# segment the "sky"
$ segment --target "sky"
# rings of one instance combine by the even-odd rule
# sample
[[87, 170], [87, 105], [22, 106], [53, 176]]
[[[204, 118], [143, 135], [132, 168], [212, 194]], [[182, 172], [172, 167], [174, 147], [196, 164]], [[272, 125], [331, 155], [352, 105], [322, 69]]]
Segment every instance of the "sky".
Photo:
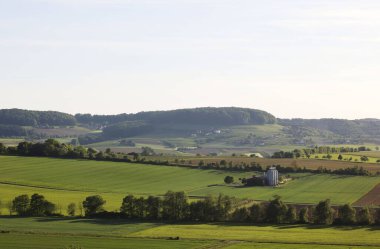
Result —
[[233, 106], [265, 110], [280, 118], [380, 118], [380, 8], [380, 1], [376, 0], [207, 0], [0, 0], [0, 108], [18, 108], [36, 110], [54, 110], [73, 113], [111, 114], [212, 106], [216, 107]]

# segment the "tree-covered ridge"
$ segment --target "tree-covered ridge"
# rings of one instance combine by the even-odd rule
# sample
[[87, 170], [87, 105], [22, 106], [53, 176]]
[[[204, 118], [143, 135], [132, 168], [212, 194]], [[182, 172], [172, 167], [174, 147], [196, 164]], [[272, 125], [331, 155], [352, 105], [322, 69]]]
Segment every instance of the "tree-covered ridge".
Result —
[[6, 125], [29, 126], [70, 126], [76, 124], [76, 120], [74, 116], [69, 114], [53, 111], [34, 111], [18, 109], [0, 109], [0, 124]]
[[376, 119], [347, 120], [343, 119], [280, 119], [279, 123], [285, 126], [289, 126], [310, 127], [315, 128], [321, 130], [326, 130], [342, 136], [369, 135], [380, 135], [380, 120]]
[[220, 126], [231, 125], [266, 124], [272, 124], [276, 122], [276, 118], [272, 115], [264, 111], [246, 108], [226, 107], [219, 108], [209, 107], [204, 108], [183, 109], [168, 111], [162, 111], [142, 112], [134, 114], [104, 115], [76, 114], [75, 116], [78, 122], [90, 124], [100, 124], [104, 125], [128, 121], [144, 121], [151, 124], [176, 124], [199, 125], [213, 125]]

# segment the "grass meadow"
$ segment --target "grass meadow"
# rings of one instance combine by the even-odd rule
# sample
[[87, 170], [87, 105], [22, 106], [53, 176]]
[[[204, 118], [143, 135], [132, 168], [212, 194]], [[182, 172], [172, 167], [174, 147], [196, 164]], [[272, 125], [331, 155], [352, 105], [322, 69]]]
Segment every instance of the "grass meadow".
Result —
[[[336, 249], [350, 248], [355, 249], [371, 249], [380, 248], [380, 227], [326, 227], [306, 225], [280, 225], [276, 226], [262, 225], [258, 226], [250, 225], [219, 223], [215, 224], [174, 224], [152, 223], [133, 223], [121, 220], [112, 220], [65, 218], [18, 218], [0, 217], [0, 226], [3, 231], [0, 235], [0, 244], [2, 248], [13, 249], [48, 249], [62, 249], [70, 245], [76, 245], [86, 249], [96, 249], [105, 248], [109, 249], [134, 248], [222, 248], [234, 249], [241, 248], [273, 249], [277, 248]], [[170, 240], [169, 238], [178, 236], [181, 240]]]

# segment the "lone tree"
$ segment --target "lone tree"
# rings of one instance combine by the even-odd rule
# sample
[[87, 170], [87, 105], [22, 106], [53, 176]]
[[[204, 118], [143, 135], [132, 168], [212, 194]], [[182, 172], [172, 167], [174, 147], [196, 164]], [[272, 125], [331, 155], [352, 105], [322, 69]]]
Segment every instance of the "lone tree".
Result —
[[90, 216], [96, 214], [96, 213], [104, 211], [103, 206], [106, 202], [102, 197], [98, 195], [93, 195], [95, 196], [88, 196], [83, 203], [83, 207], [85, 211], [85, 215], [88, 216]]
[[234, 182], [234, 178], [231, 176], [227, 176], [224, 178], [224, 182], [227, 184], [230, 184]]
[[343, 160], [343, 156], [340, 154], [339, 153], [338, 160]]

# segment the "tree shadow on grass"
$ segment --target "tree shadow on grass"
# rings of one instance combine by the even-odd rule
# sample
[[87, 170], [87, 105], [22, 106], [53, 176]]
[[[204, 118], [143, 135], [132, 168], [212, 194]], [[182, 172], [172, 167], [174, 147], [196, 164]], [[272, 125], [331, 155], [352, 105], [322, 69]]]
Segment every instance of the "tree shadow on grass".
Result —
[[[53, 222], [66, 221], [73, 224], [85, 223], [89, 224], [108, 225], [125, 225], [132, 224], [130, 225], [137, 224], [159, 224], [159, 223], [155, 222], [138, 220], [130, 220], [119, 218], [95, 218], [63, 217], [41, 217], [39, 218], [35, 218], [37, 222]], [[164, 224], [165, 223], [161, 223], [160, 224]]]

